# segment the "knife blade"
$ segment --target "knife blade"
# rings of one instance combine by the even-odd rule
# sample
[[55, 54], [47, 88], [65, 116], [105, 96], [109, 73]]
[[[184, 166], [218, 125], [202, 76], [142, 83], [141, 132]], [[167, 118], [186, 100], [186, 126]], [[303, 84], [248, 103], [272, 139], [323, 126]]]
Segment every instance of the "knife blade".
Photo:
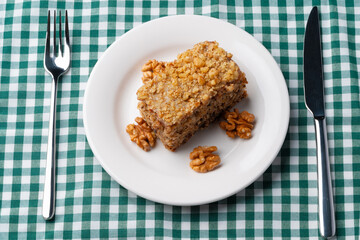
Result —
[[314, 7], [310, 14], [307, 24], [306, 29], [304, 44], [304, 82], [305, 102], [309, 111], [313, 114], [315, 118], [321, 118], [325, 117], [324, 97], [323, 78], [323, 67], [322, 62], [321, 43], [319, 17], [317, 7]]
[[313, 7], [307, 22], [304, 43], [304, 87], [305, 103], [307, 108], [312, 114], [314, 119], [316, 140], [318, 187], [319, 226], [320, 234], [324, 237], [329, 238], [335, 235], [336, 229], [333, 197], [330, 170], [327, 139], [326, 124], [324, 97], [323, 72], [321, 41], [319, 15], [317, 7]]

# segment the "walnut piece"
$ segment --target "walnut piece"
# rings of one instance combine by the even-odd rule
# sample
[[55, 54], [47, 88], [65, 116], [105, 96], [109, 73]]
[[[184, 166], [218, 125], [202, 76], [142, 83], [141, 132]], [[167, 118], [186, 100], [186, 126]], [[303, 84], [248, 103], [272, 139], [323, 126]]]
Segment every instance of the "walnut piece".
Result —
[[156, 60], [150, 60], [144, 64], [141, 70], [142, 70], [143, 74], [142, 80], [144, 84], [145, 83], [153, 79], [154, 75], [157, 75], [164, 67], [165, 63], [163, 62], [159, 62]]
[[255, 116], [252, 114], [246, 111], [239, 113], [238, 109], [236, 109], [232, 112], [225, 112], [225, 116], [226, 121], [224, 121], [220, 122], [220, 127], [224, 130], [225, 130], [227, 135], [232, 138], [239, 136], [240, 138], [247, 139], [251, 138], [251, 132], [254, 127]]
[[193, 152], [190, 153], [190, 159], [192, 160], [190, 163], [190, 167], [195, 171], [201, 173], [205, 173], [211, 171], [217, 166], [219, 165], [221, 161], [220, 157], [216, 154], [212, 153], [217, 150], [217, 146], [209, 146], [211, 147], [203, 146], [199, 146], [193, 149]]
[[156, 138], [155, 134], [145, 121], [144, 119], [140, 117], [135, 117], [135, 122], [139, 125], [131, 124], [127, 125], [126, 130], [126, 131], [130, 136], [131, 141], [135, 142], [137, 145], [145, 151], [150, 151], [151, 147], [154, 147], [156, 142]]

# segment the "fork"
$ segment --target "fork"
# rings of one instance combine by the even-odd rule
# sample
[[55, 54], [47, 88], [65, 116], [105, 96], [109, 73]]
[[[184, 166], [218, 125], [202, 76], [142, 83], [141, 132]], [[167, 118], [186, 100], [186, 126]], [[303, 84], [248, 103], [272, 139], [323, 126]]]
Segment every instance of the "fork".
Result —
[[49, 220], [53, 218], [55, 214], [55, 204], [56, 162], [56, 101], [58, 81], [63, 74], [67, 72], [70, 66], [70, 43], [69, 39], [68, 16], [67, 11], [65, 11], [65, 45], [62, 44], [61, 11], [59, 14], [59, 43], [57, 48], [56, 29], [56, 10], [54, 13], [53, 47], [50, 46], [50, 9], [48, 12], [48, 17], [46, 39], [44, 59], [44, 68], [52, 77], [51, 99], [50, 108], [49, 128], [46, 163], [45, 180], [44, 184], [42, 213], [45, 220]]

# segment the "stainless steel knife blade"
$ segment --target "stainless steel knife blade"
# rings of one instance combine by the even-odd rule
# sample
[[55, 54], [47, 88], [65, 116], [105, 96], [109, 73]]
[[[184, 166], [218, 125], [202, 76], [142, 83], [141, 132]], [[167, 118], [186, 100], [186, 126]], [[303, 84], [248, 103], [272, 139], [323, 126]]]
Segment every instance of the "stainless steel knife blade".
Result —
[[314, 7], [311, 12], [307, 23], [304, 42], [304, 86], [305, 102], [308, 109], [313, 115], [314, 119], [315, 128], [317, 164], [318, 188], [319, 223], [320, 234], [325, 238], [329, 238], [335, 235], [336, 229], [334, 208], [332, 188], [328, 150], [325, 113], [324, 98], [323, 75], [323, 71], [321, 45], [321, 41], [319, 15], [317, 7]]
[[304, 44], [304, 85], [305, 101], [306, 105], [310, 112], [312, 112], [315, 118], [321, 118], [325, 117], [323, 75], [322, 55], [321, 48], [321, 40], [319, 18], [317, 7], [314, 7], [309, 16], [306, 28]]

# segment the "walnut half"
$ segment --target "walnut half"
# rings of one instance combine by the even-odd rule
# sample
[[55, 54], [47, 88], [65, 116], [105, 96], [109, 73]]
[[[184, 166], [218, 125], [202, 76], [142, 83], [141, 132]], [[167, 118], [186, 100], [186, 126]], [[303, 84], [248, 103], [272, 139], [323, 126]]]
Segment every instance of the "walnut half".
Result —
[[154, 147], [156, 142], [156, 138], [155, 134], [145, 121], [143, 118], [137, 117], [136, 116], [135, 121], [138, 125], [132, 124], [127, 125], [126, 130], [126, 131], [130, 136], [131, 141], [135, 142], [137, 145], [145, 151], [150, 151], [151, 147]]
[[192, 161], [190, 162], [190, 166], [194, 171], [202, 173], [205, 173], [212, 170], [217, 166], [219, 165], [221, 161], [220, 157], [216, 154], [212, 153], [217, 150], [217, 146], [209, 146], [211, 147], [203, 146], [199, 146], [195, 148], [194, 147], [193, 152], [190, 153], [190, 158]]
[[224, 130], [225, 130], [227, 135], [232, 138], [239, 136], [240, 138], [247, 139], [251, 138], [251, 134], [252, 130], [254, 127], [255, 116], [253, 114], [249, 113], [246, 111], [239, 113], [238, 109], [236, 109], [232, 112], [225, 112], [225, 116], [226, 122], [224, 121], [220, 122], [220, 127]]

